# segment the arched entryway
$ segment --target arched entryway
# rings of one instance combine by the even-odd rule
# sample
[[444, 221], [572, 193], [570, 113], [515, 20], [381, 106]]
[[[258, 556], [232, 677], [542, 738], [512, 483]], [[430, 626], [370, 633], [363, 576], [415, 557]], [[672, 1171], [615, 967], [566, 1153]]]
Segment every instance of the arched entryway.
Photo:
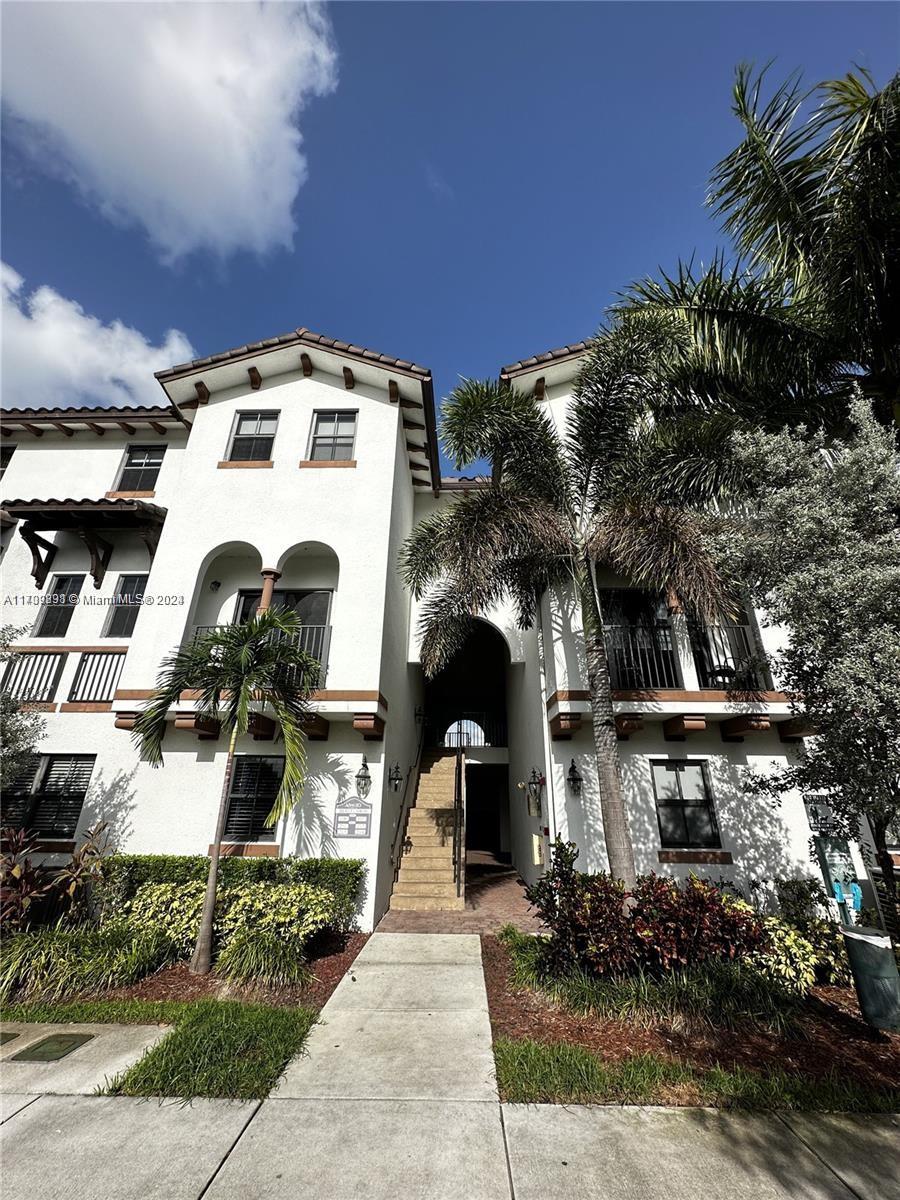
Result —
[[426, 749], [451, 753], [461, 746], [465, 755], [465, 805], [466, 887], [467, 899], [477, 899], [494, 873], [510, 872], [509, 789], [508, 745], [506, 694], [510, 655], [505, 639], [495, 628], [481, 620], [474, 621], [465, 643], [443, 670], [425, 684]]

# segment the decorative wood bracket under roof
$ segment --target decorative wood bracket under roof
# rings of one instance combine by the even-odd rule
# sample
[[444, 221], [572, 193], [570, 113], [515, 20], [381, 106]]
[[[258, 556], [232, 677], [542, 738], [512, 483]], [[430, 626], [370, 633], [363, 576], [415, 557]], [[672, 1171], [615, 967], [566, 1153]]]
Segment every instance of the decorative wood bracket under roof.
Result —
[[41, 536], [39, 531], [68, 531], [74, 533], [84, 541], [90, 556], [90, 573], [96, 589], [101, 586], [113, 547], [103, 536], [105, 532], [127, 530], [137, 533], [145, 543], [152, 561], [167, 510], [158, 506], [135, 500], [68, 499], [19, 499], [3, 502], [3, 508], [12, 519], [23, 521], [19, 531], [32, 553], [32, 576], [38, 589], [43, 587], [57, 551], [57, 545]]

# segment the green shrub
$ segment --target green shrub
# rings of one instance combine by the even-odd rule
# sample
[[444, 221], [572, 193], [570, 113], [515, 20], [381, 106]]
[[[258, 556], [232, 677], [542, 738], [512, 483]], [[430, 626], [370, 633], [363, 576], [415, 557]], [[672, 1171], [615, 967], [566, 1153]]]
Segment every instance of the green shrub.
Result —
[[678, 1030], [739, 1029], [753, 1027], [780, 1034], [792, 1028], [798, 1005], [797, 997], [780, 984], [743, 962], [721, 959], [659, 974], [639, 971], [619, 976], [597, 976], [574, 966], [565, 972], [556, 971], [546, 956], [547, 939], [525, 935], [508, 925], [499, 935], [510, 951], [512, 962], [511, 980], [514, 986], [540, 991], [570, 1010], [647, 1026], [662, 1024]]
[[781, 918], [770, 916], [762, 919], [768, 940], [765, 948], [749, 956], [748, 963], [763, 976], [777, 983], [786, 990], [800, 996], [806, 995], [814, 984], [817, 955], [811, 942], [793, 926]]
[[814, 966], [816, 982], [823, 985], [840, 986], [850, 986], [853, 981], [843, 935], [838, 927], [830, 921], [816, 919], [801, 929], [802, 934], [812, 945], [816, 960]]
[[104, 990], [133, 983], [177, 958], [177, 947], [163, 930], [151, 927], [136, 930], [124, 922], [107, 924], [103, 929], [80, 928], [76, 929], [46, 928], [22, 933], [5, 940], [0, 950], [0, 998], [6, 999], [15, 991], [23, 998], [48, 1000], [85, 991]]
[[740, 958], [762, 948], [766, 939], [760, 921], [750, 907], [694, 875], [682, 883], [652, 874], [639, 876], [629, 893], [621, 882], [604, 873], [588, 874], [575, 871], [578, 848], [557, 838], [549, 871], [525, 891], [529, 901], [537, 910], [550, 932], [546, 951], [558, 972], [575, 965], [597, 975], [618, 976], [638, 971], [662, 973], [712, 960]]
[[254, 929], [238, 929], [229, 939], [216, 962], [216, 974], [232, 982], [242, 984], [261, 984], [273, 987], [307, 984], [312, 974], [305, 962], [301, 947], [293, 940], [286, 940], [281, 935], [270, 930]]
[[[238, 932], [270, 933], [281, 939], [294, 955], [301, 958], [305, 941], [332, 922], [336, 903], [331, 892], [304, 883], [292, 884], [258, 882], [221, 889], [217, 897], [215, 933], [218, 940], [226, 944]], [[128, 920], [137, 928], [151, 928], [165, 931], [184, 957], [190, 953], [196, 941], [201, 921], [205, 884], [197, 881], [181, 885], [172, 883], [144, 884], [138, 889], [127, 910]]]
[[299, 948], [314, 934], [328, 926], [333, 917], [335, 905], [333, 896], [327, 890], [302, 883], [287, 884], [254, 883], [228, 889], [223, 892], [223, 910], [220, 922], [223, 940], [227, 941], [234, 934], [243, 930], [266, 932], [275, 934]]
[[[219, 887], [224, 888], [262, 882], [294, 884], [305, 883], [330, 891], [336, 900], [331, 926], [341, 931], [352, 928], [360, 905], [365, 877], [365, 863], [361, 860], [325, 858], [300, 859], [295, 857], [275, 858], [268, 857], [250, 858], [225, 856], [219, 862]], [[200, 855], [110, 855], [103, 863], [103, 881], [96, 891], [96, 902], [104, 913], [114, 915], [121, 912], [143, 885], [166, 883], [181, 886], [197, 882], [206, 883], [210, 859]]]
[[153, 928], [164, 931], [183, 956], [189, 955], [195, 945], [199, 930], [206, 884], [199, 882], [191, 882], [181, 885], [169, 883], [145, 884], [138, 888], [126, 911], [128, 920], [136, 928]]

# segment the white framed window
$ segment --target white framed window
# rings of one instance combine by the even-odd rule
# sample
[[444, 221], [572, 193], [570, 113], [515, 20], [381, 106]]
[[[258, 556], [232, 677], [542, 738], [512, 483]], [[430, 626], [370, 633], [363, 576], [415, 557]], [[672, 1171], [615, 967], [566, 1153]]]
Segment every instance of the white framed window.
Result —
[[228, 451], [228, 461], [271, 461], [275, 435], [277, 430], [279, 411], [243, 411], [236, 414]]
[[333, 410], [329, 411], [316, 411], [313, 416], [308, 455], [308, 461], [349, 461], [354, 459], [355, 438], [358, 412], [354, 410]]

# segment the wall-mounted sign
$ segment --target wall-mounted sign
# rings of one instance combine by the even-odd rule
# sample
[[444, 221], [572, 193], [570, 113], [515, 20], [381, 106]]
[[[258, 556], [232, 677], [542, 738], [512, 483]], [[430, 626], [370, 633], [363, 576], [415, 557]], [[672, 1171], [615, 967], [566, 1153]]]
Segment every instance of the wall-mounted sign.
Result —
[[825, 797], [814, 797], [804, 801], [808, 820], [811, 831], [815, 834], [834, 834], [839, 832], [839, 827], [835, 819], [830, 805]]
[[333, 831], [335, 838], [370, 838], [371, 826], [371, 803], [356, 795], [350, 795], [338, 800], [335, 807]]

